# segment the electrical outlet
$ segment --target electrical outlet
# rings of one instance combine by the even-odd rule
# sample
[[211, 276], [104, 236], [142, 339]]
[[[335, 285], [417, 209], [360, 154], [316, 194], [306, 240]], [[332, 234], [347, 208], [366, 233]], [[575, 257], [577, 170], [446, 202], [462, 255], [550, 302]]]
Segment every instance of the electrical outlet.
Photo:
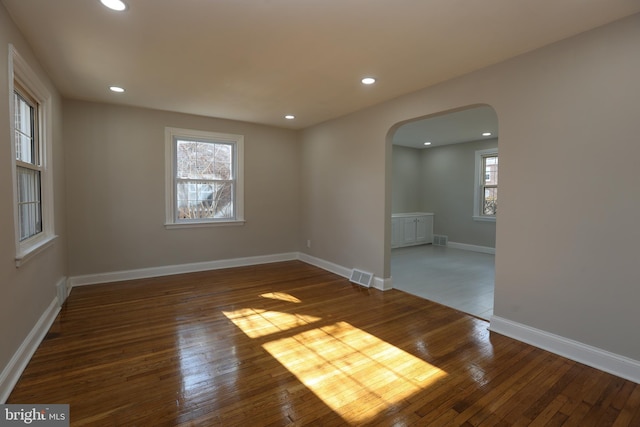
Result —
[[307, 240], [307, 248], [311, 248], [311, 240], [309, 240], [311, 239]]

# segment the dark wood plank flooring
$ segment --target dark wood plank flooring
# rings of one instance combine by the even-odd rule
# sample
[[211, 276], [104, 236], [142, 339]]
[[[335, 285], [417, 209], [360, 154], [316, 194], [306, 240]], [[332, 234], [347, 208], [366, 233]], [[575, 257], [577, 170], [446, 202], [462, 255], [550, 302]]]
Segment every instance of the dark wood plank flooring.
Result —
[[345, 279], [301, 262], [288, 262], [75, 288], [10, 396], [8, 403], [70, 403], [72, 426], [202, 426], [365, 425], [388, 426], [640, 426], [640, 386], [489, 331], [484, 321], [396, 290], [382, 292], [353, 285]]

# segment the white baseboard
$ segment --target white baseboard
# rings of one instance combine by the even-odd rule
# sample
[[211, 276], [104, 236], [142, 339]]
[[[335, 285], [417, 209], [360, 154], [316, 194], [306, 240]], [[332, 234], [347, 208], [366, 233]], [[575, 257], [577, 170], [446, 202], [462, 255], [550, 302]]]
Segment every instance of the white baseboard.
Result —
[[349, 278], [352, 270], [347, 268], [325, 260], [303, 253], [298, 253], [298, 259], [308, 264], [310, 264], [343, 277]]
[[[298, 253], [298, 259], [302, 261], [349, 279], [351, 276], [351, 269], [336, 264], [304, 253]], [[372, 287], [383, 291], [392, 289], [392, 278], [384, 279], [374, 276], [372, 283]]]
[[640, 384], [640, 361], [635, 360], [591, 346], [550, 333], [496, 316], [492, 316], [490, 322], [490, 330], [562, 356], [600, 370]]
[[[89, 285], [147, 278], [158, 277], [168, 275], [188, 273], [244, 266], [254, 265], [293, 260], [299, 260], [318, 267], [348, 279], [351, 274], [351, 269], [336, 264], [304, 253], [293, 252], [280, 254], [221, 260], [206, 262], [157, 267], [77, 276], [71, 277], [68, 282], [71, 287]], [[385, 279], [374, 277], [372, 282], [375, 289], [384, 290], [392, 289], [392, 278]]]
[[168, 275], [188, 273], [228, 268], [294, 260], [298, 259], [298, 253], [289, 253], [229, 259], [195, 263], [147, 268], [87, 275], [75, 276], [70, 278], [71, 287], [97, 284], [164, 276]]
[[448, 241], [447, 247], [458, 249], [471, 251], [484, 253], [491, 254], [495, 255], [496, 249], [491, 247], [472, 245]]
[[[22, 373], [28, 364], [40, 344], [46, 335], [60, 310], [60, 306], [57, 295], [52, 301], [29, 333], [7, 365], [0, 374], [0, 404], [4, 404], [18, 381]], [[62, 278], [56, 286], [62, 283], [66, 284], [66, 278]]]
[[383, 279], [383, 278], [374, 277], [374, 287], [377, 289], [384, 291], [388, 290], [393, 289], [393, 283], [392, 278]]
[[[167, 266], [103, 273], [70, 277], [68, 282], [71, 287], [89, 285], [147, 278], [158, 277], [168, 275], [188, 273], [244, 266], [254, 265], [293, 260], [300, 260], [346, 278], [350, 277], [351, 269], [336, 264], [304, 253], [293, 252], [280, 254], [222, 260]], [[380, 290], [392, 289], [392, 278], [385, 279], [374, 277], [373, 282], [373, 287]]]

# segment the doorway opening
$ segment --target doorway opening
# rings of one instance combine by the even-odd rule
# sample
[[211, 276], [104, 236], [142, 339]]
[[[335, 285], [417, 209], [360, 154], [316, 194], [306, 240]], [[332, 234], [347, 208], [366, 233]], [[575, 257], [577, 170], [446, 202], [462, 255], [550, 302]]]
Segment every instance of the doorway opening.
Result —
[[494, 109], [486, 104], [438, 114], [407, 121], [398, 126], [392, 136], [392, 229], [391, 274], [395, 288], [434, 301], [487, 320], [493, 315], [495, 276], [495, 233], [498, 202], [498, 120]]

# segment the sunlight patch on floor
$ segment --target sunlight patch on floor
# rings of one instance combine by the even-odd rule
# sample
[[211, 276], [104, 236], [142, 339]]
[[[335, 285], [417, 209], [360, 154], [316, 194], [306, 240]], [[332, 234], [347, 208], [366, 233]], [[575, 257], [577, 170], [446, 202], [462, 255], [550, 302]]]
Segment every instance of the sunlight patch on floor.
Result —
[[225, 316], [229, 319], [247, 335], [251, 338], [257, 338], [288, 330], [297, 327], [306, 325], [321, 320], [321, 318], [308, 315], [295, 314], [259, 309], [245, 308], [230, 312], [223, 312]]
[[283, 301], [287, 302], [300, 303], [301, 303], [301, 300], [294, 296], [290, 294], [281, 292], [271, 292], [273, 293], [269, 293], [261, 294], [260, 297], [265, 298]]
[[[448, 374], [434, 366], [346, 322], [341, 321], [336, 323], [302, 331], [293, 335], [268, 341], [262, 346], [266, 350], [347, 422], [357, 424], [370, 420], [383, 411], [407, 397], [418, 392]], [[311, 316], [251, 309], [223, 313], [250, 337], [255, 338], [262, 337], [298, 326], [305, 326], [322, 319]]]

